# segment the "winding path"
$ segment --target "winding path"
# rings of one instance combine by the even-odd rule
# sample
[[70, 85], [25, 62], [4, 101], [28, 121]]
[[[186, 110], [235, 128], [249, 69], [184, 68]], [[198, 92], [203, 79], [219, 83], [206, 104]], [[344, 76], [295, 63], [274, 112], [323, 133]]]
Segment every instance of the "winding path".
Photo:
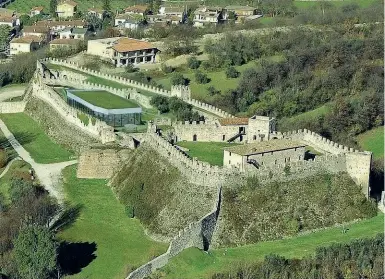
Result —
[[31, 165], [35, 172], [40, 182], [49, 193], [57, 199], [59, 203], [62, 203], [64, 196], [62, 187], [60, 182], [61, 172], [64, 168], [70, 165], [77, 163], [77, 160], [67, 161], [58, 163], [46, 164], [42, 164], [36, 163], [30, 155], [28, 151], [26, 151], [9, 130], [5, 124], [1, 119], [0, 121], [0, 128], [14, 149], [22, 159]]

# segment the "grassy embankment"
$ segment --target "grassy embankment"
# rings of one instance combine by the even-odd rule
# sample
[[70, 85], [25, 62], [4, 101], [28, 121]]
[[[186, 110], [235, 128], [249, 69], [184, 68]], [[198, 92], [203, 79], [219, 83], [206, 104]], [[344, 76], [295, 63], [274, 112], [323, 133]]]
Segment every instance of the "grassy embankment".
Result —
[[13, 133], [16, 138], [30, 154], [33, 159], [38, 163], [53, 163], [57, 162], [68, 161], [74, 154], [71, 152], [53, 142], [45, 133], [38, 123], [24, 113], [17, 113], [15, 114], [1, 114], [0, 119], [4, 121], [9, 130]]
[[199, 160], [207, 162], [212, 165], [223, 166], [223, 150], [225, 147], [237, 145], [236, 143], [209, 142], [178, 142], [179, 146], [189, 149], [188, 154], [192, 157], [197, 157]]
[[92, 104], [96, 106], [101, 107], [107, 109], [115, 109], [132, 108], [136, 108], [140, 107], [138, 104], [133, 101], [131, 101], [110, 93], [109, 92], [100, 90], [101, 91], [72, 91], [71, 93]]
[[125, 208], [116, 198], [113, 192], [107, 185], [107, 181], [100, 179], [80, 179], [76, 178], [76, 166], [67, 167], [63, 172], [64, 180], [64, 187], [67, 200], [73, 205], [81, 206], [80, 216], [77, 219], [71, 226], [58, 234], [59, 239], [77, 243], [82, 242], [96, 243], [95, 259], [79, 273], [68, 277], [69, 278], [91, 278], [95, 279], [114, 278], [124, 278], [131, 268], [137, 267], [154, 257], [166, 251], [168, 244], [158, 243], [151, 240], [145, 235], [143, 228], [138, 219], [130, 219], [125, 213]]
[[253, 262], [261, 260], [268, 254], [278, 254], [290, 258], [300, 258], [314, 253], [317, 247], [330, 245], [333, 243], [345, 243], [355, 239], [368, 237], [372, 237], [379, 233], [383, 232], [384, 224], [384, 215], [380, 214], [370, 219], [363, 220], [353, 224], [344, 227], [348, 229], [347, 233], [342, 233], [342, 228], [331, 228], [301, 236], [281, 240], [264, 242], [240, 247], [213, 250], [208, 254], [195, 248], [191, 248], [184, 251], [179, 255], [171, 260], [170, 263], [162, 270], [168, 275], [164, 278], [182, 278], [187, 279], [204, 278], [208, 278], [215, 272], [228, 271], [234, 266], [248, 262]]
[[362, 134], [357, 137], [359, 145], [360, 145], [362, 149], [367, 150], [373, 152], [373, 158], [375, 159], [379, 159], [384, 157], [384, 126], [381, 126], [368, 131]]

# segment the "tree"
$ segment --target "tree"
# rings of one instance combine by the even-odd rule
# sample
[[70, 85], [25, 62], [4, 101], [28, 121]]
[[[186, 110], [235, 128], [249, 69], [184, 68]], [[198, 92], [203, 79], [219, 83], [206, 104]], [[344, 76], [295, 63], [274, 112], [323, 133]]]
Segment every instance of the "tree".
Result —
[[160, 113], [165, 113], [169, 111], [169, 101], [167, 97], [157, 95], [151, 98], [150, 103], [151, 105], [157, 108]]
[[207, 89], [208, 92], [210, 96], [214, 96], [215, 95], [220, 94], [220, 91], [218, 90], [213, 86], [209, 86]]
[[227, 78], [236, 78], [238, 77], [240, 73], [234, 68], [236, 67], [230, 66], [226, 69], [225, 73]]
[[50, 12], [51, 16], [56, 17], [57, 1], [58, 0], [50, 0]]
[[3, 50], [7, 44], [8, 42], [11, 30], [11, 28], [7, 25], [0, 25], [0, 50]]
[[14, 241], [14, 251], [15, 261], [17, 265], [18, 271], [21, 277], [27, 279], [41, 279], [48, 278], [50, 273], [56, 268], [57, 249], [58, 245], [54, 239], [53, 233], [48, 230], [48, 228], [37, 226], [31, 226], [21, 229], [17, 237]]
[[9, 190], [10, 198], [12, 202], [12, 203], [16, 203], [26, 196], [34, 195], [35, 190], [33, 185], [32, 182], [23, 180], [21, 179], [12, 179], [11, 182], [11, 186]]
[[111, 11], [111, 5], [110, 0], [103, 0], [103, 9], [106, 11]]
[[206, 75], [208, 74], [203, 73], [200, 71], [196, 71], [195, 75], [195, 79], [197, 83], [201, 84], [205, 84], [210, 82], [210, 80], [208, 76]]
[[187, 81], [184, 76], [180, 73], [174, 73], [171, 78], [171, 84], [174, 85], [187, 85]]
[[194, 56], [192, 56], [187, 59], [187, 64], [190, 69], [198, 69], [200, 65], [200, 61]]

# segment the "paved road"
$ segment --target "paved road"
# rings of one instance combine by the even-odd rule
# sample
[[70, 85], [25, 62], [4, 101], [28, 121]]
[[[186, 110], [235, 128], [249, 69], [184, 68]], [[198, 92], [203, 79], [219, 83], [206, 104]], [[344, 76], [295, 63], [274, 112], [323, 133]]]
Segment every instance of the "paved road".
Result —
[[70, 165], [77, 163], [77, 160], [68, 161], [64, 162], [49, 164], [42, 164], [36, 163], [32, 157], [30, 156], [29, 152], [24, 149], [9, 130], [6, 126], [2, 120], [0, 120], [0, 128], [14, 149], [22, 159], [31, 165], [35, 172], [40, 182], [49, 193], [57, 199], [59, 203], [62, 203], [64, 196], [62, 186], [60, 182], [61, 172], [64, 168]]

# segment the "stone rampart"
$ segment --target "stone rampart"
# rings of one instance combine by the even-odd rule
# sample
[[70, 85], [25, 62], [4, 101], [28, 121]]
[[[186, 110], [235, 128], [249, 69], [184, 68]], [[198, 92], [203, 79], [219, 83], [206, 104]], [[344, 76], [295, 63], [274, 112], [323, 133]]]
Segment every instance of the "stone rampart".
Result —
[[77, 178], [100, 179], [107, 179], [111, 178], [114, 172], [120, 167], [122, 162], [127, 159], [130, 153], [127, 149], [120, 150], [112, 149], [91, 149], [81, 153], [77, 170]]
[[0, 102], [0, 112], [1, 114], [6, 113], [19, 113], [24, 111], [25, 110], [26, 102], [24, 101], [20, 101], [16, 102]]
[[217, 200], [213, 209], [213, 210], [196, 222], [190, 223], [187, 227], [177, 233], [177, 234], [170, 243], [168, 250], [163, 254], [157, 257], [133, 271], [125, 279], [141, 279], [149, 275], [156, 270], [166, 265], [171, 258], [177, 255], [184, 250], [191, 247], [207, 250], [209, 247], [216, 225], [219, 213], [221, 200], [221, 190], [219, 187], [218, 192]]
[[150, 85], [131, 80], [125, 78], [99, 72], [99, 71], [92, 70], [82, 67], [78, 63], [52, 58], [47, 58], [42, 62], [46, 62], [67, 67], [73, 69], [98, 77], [106, 79], [120, 83], [137, 89], [151, 92], [157, 94], [169, 97], [178, 95], [187, 102], [200, 110], [202, 110], [220, 117], [234, 117], [234, 116], [220, 109], [208, 104], [192, 99], [191, 98], [191, 91], [184, 89], [182, 90], [178, 87], [174, 87], [172, 91], [163, 89]]
[[103, 143], [115, 141], [116, 137], [113, 128], [109, 126], [104, 122], [89, 116], [88, 125], [84, 124], [78, 117], [78, 111], [67, 104], [53, 89], [46, 85], [40, 80], [40, 76], [35, 76], [35, 80], [33, 84], [33, 88], [32, 92], [33, 96], [37, 97], [47, 103], [53, 108], [68, 122], [80, 128], [85, 132], [94, 138], [98, 139]]

